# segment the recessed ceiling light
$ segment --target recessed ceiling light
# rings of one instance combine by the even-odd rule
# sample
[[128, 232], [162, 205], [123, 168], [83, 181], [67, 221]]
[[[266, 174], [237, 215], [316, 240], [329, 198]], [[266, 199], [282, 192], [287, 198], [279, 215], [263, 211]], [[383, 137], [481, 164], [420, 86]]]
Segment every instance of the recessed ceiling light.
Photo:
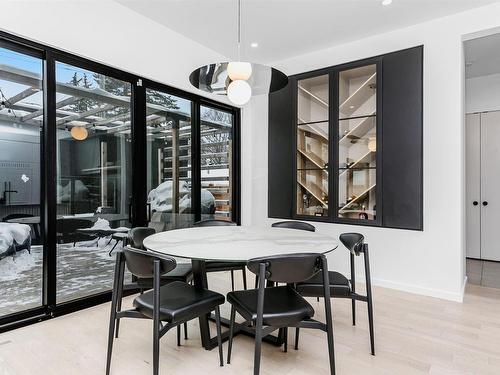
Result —
[[382, 5], [387, 6], [391, 4], [392, 4], [392, 0], [383, 0], [382, 3]]
[[253, 48], [257, 48], [258, 47], [258, 43], [256, 42], [252, 42], [250, 46]]

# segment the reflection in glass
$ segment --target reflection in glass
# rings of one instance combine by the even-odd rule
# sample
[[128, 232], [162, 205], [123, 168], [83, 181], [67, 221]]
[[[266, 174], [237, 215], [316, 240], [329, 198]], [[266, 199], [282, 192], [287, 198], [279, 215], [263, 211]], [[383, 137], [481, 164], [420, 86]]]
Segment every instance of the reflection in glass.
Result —
[[147, 118], [147, 155], [148, 175], [147, 184], [150, 225], [159, 231], [188, 227], [194, 222], [194, 216], [192, 212], [192, 170], [191, 147], [191, 101], [146, 88]]
[[329, 75], [324, 75], [298, 81], [297, 92], [298, 97], [297, 104], [297, 193], [297, 215], [328, 216], [328, 165], [329, 115]]
[[113, 238], [116, 233], [127, 234], [129, 223], [129, 207], [131, 192], [131, 112], [130, 107], [131, 85], [126, 82], [101, 74], [58, 62], [56, 68], [57, 92], [56, 97], [57, 121], [57, 303], [84, 297], [111, 289], [113, 277], [113, 247], [119, 248], [123, 243]]
[[339, 217], [344, 218], [367, 220], [374, 220], [376, 216], [376, 149], [377, 145], [376, 122], [376, 65], [370, 65], [344, 71], [339, 74], [339, 175], [338, 196], [339, 202], [338, 213]]
[[40, 59], [0, 47], [0, 264], [0, 317], [6, 315], [37, 307], [42, 304], [42, 276], [43, 250], [40, 226], [40, 136], [43, 125], [42, 74], [43, 61]]
[[233, 174], [232, 155], [232, 135], [234, 119], [231, 113], [205, 106], [201, 106], [200, 110], [201, 124], [200, 134], [201, 138], [201, 216], [202, 220], [208, 219], [233, 220], [232, 207], [233, 188], [232, 183]]

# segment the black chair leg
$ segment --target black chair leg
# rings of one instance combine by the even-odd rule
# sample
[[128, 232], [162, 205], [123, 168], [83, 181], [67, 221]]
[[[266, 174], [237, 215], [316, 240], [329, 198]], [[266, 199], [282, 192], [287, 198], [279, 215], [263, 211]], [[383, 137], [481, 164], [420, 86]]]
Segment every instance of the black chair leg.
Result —
[[258, 276], [256, 276], [255, 279], [255, 289], [259, 288], [258, 287]]
[[115, 325], [116, 316], [118, 284], [120, 278], [119, 275], [120, 264], [119, 266], [120, 259], [116, 259], [116, 263], [114, 279], [114, 286], [113, 290], [111, 308], [109, 325], [108, 340], [107, 356], [106, 371], [106, 375], [109, 375], [112, 355], [112, 350], [113, 346]]
[[246, 270], [244, 266], [242, 269], [243, 282], [244, 290], [247, 290], [247, 283]]
[[288, 348], [288, 327], [285, 327], [283, 333], [284, 348], [284, 352], [286, 353]]
[[[116, 311], [121, 311], [122, 303], [123, 292], [124, 276], [124, 268], [123, 270], [121, 269], [125, 266], [123, 264], [120, 269], [119, 280], [117, 298], [117, 307]], [[120, 323], [121, 319], [117, 317], [116, 322], [116, 327], [115, 338], [118, 338], [119, 334]]]
[[356, 324], [356, 302], [353, 298], [352, 300], [352, 325], [355, 326]]
[[177, 346], [181, 346], [181, 327], [179, 324], [177, 327]]
[[188, 329], [187, 322], [185, 322], [184, 325], [184, 339], [187, 340], [188, 340]]
[[369, 327], [370, 333], [371, 353], [373, 355], [375, 355], [375, 346], [374, 331], [373, 312], [373, 308], [371, 298], [369, 298], [367, 302], [368, 309]]
[[235, 271], [231, 270], [231, 290], [233, 291], [235, 290], [234, 279], [234, 272]]
[[262, 340], [262, 326], [258, 324], [257, 324], [256, 328], [255, 341], [254, 365], [254, 375], [259, 375], [260, 371], [261, 352]]
[[234, 333], [235, 317], [236, 311], [233, 305], [231, 307], [230, 326], [228, 344], [228, 354], [227, 363], [230, 364], [232, 349], [233, 337]]
[[295, 350], [298, 350], [299, 338], [300, 332], [300, 328], [298, 327], [296, 327], [295, 338]]
[[220, 316], [220, 309], [218, 305], [215, 310], [216, 321], [217, 337], [218, 347], [219, 351], [220, 367], [224, 366], [223, 356], [222, 339], [221, 327]]

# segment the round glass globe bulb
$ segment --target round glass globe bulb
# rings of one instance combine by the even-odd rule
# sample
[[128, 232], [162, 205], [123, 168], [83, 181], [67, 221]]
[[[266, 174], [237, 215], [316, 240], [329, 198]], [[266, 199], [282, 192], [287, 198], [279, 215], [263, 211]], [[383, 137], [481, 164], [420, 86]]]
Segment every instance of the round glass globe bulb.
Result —
[[239, 80], [245, 80], [245, 81], [249, 79], [252, 73], [252, 66], [250, 63], [246, 62], [229, 62], [227, 68], [227, 73], [229, 77], [232, 81]]
[[247, 81], [241, 80], [235, 80], [228, 85], [227, 91], [227, 95], [230, 101], [235, 104], [240, 106], [246, 104], [250, 100], [252, 93], [251, 88]]

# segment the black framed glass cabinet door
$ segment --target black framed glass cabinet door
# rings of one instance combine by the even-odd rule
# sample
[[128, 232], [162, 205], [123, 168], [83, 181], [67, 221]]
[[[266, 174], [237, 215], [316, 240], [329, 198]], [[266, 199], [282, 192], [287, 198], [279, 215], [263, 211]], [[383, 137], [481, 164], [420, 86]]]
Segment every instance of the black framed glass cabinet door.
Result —
[[288, 86], [269, 95], [268, 216], [274, 218], [307, 220], [346, 224], [376, 226], [423, 231], [423, 45], [357, 61], [290, 76]]
[[375, 62], [358, 66], [350, 67], [338, 71], [336, 92], [338, 100], [336, 110], [337, 135], [336, 142], [337, 148], [336, 197], [336, 219], [347, 221], [359, 222], [368, 221], [377, 223], [377, 185], [379, 181], [377, 149], [377, 131], [378, 127], [377, 114], [378, 103], [377, 84], [379, 75], [377, 62]]

